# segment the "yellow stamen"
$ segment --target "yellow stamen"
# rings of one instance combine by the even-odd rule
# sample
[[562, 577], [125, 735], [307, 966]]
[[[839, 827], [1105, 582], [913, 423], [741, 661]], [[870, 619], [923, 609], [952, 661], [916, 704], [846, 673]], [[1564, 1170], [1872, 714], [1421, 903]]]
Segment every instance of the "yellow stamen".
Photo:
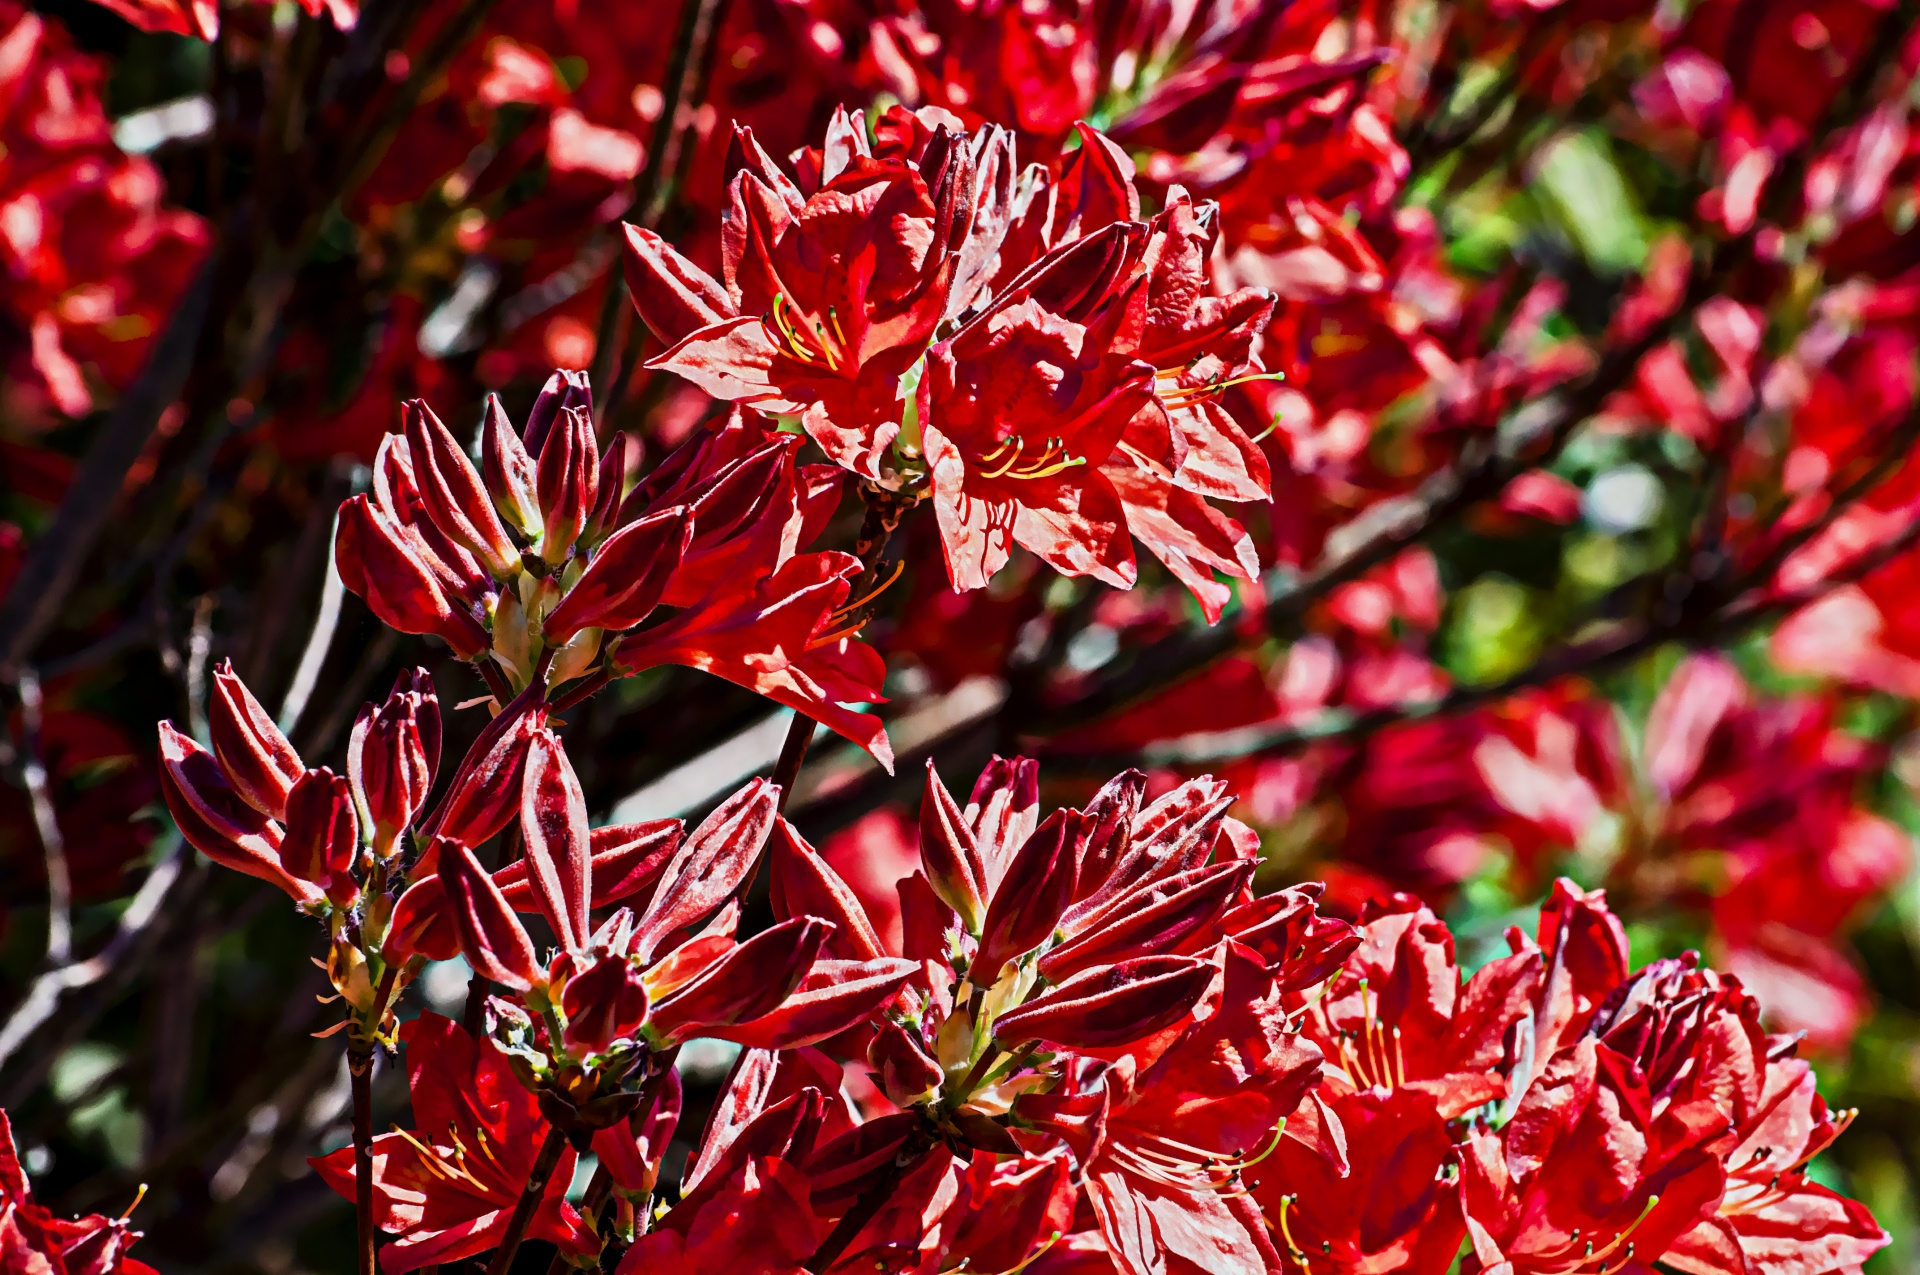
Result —
[[146, 1182], [138, 1184], [135, 1197], [128, 1207], [119, 1217], [119, 1221], [126, 1221], [137, 1208], [150, 1188]]
[[[1017, 464], [1025, 441], [1017, 436], [1006, 441], [1012, 444], [1011, 454], [1007, 455], [1004, 463], [991, 470], [982, 469], [981, 477], [989, 479], [1001, 478]], [[982, 465], [992, 465], [1005, 449], [1006, 444], [1003, 445], [981, 461]]]
[[1162, 400], [1180, 406], [1217, 395], [1232, 387], [1256, 381], [1273, 380], [1285, 380], [1285, 374], [1280, 372], [1264, 372], [1244, 375], [1235, 378], [1161, 392], [1159, 396]]
[[832, 615], [836, 618], [848, 615], [883, 593], [895, 582], [899, 579], [904, 570], [904, 559], [896, 562], [893, 569], [886, 579], [857, 600], [846, 604], [836, 610]]
[[785, 307], [788, 303], [784, 293], [775, 293], [772, 309], [772, 317], [777, 328], [795, 357], [805, 362], [811, 363], [816, 361], [807, 348], [801, 341], [794, 327], [785, 314]]
[[832, 345], [826, 338], [826, 326], [816, 321], [814, 326], [820, 342], [820, 348], [828, 363], [830, 371], [838, 372], [838, 364]]
[[828, 318], [831, 323], [836, 338], [843, 350], [847, 348], [849, 344], [838, 322], [834, 307], [829, 306], [827, 312]]

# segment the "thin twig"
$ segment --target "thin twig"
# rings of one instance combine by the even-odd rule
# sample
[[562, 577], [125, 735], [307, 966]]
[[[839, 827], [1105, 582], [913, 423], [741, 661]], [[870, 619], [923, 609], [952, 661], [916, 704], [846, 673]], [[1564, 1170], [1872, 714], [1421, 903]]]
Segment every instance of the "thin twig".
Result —
[[64, 839], [58, 821], [43, 753], [43, 701], [40, 680], [31, 667], [20, 670], [17, 688], [21, 704], [22, 726], [21, 768], [44, 856], [48, 896], [48, 916], [45, 967], [53, 970], [70, 963], [72, 954], [72, 880]]
[[189, 637], [185, 676], [189, 725], [194, 737], [204, 743], [209, 742], [208, 697], [206, 673], [212, 645], [211, 617], [216, 601], [211, 595], [204, 595], [195, 602], [193, 622]]
[[487, 1269], [487, 1275], [506, 1275], [542, 1198], [548, 1182], [566, 1144], [565, 1135], [556, 1127], [550, 1125], [543, 1143], [511, 1217], [501, 1243]]
[[59, 1010], [62, 998], [69, 992], [103, 981], [130, 953], [145, 933], [162, 914], [162, 907], [185, 867], [184, 843], [176, 835], [132, 899], [109, 942], [93, 958], [55, 968], [38, 977], [0, 1029], [0, 1070], [4, 1067], [27, 1040]]
[[126, 476], [146, 446], [167, 407], [178, 398], [206, 322], [221, 253], [216, 245], [175, 307], [134, 383], [122, 394], [104, 428], [89, 447], [49, 526], [32, 544], [10, 590], [0, 602], [0, 669], [26, 660], [59, 615], [124, 486]]
[[933, 1147], [934, 1143], [923, 1133], [916, 1133], [902, 1146], [882, 1176], [859, 1197], [805, 1264], [804, 1269], [816, 1275], [829, 1270], [840, 1258], [847, 1248], [893, 1195], [905, 1177]]
[[355, 1156], [355, 1191], [357, 1222], [357, 1275], [376, 1275], [375, 1230], [373, 1215], [372, 1118], [371, 1084], [373, 1060], [373, 1042], [354, 1038], [348, 1044], [348, 1064], [352, 1087], [353, 1116], [352, 1121]]

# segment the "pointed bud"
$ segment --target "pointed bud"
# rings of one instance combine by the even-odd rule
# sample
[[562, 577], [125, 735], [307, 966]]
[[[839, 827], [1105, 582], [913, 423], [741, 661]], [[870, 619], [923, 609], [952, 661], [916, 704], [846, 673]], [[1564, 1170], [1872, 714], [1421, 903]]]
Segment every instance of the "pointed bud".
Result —
[[523, 436], [525, 450], [536, 459], [542, 456], [548, 439], [562, 412], [569, 408], [583, 411], [590, 419], [593, 412], [593, 402], [588, 373], [575, 370], [559, 370], [550, 375], [531, 408]]
[[942, 1083], [944, 1074], [938, 1063], [925, 1048], [919, 1033], [891, 1020], [885, 1020], [877, 1027], [866, 1057], [877, 1075], [882, 1090], [895, 1104], [904, 1108], [929, 1097]]
[[867, 960], [888, 955], [863, 905], [847, 884], [784, 818], [777, 819], [770, 843], [770, 901], [776, 918], [784, 920], [813, 915], [837, 926], [827, 954], [842, 959]]
[[582, 952], [590, 932], [590, 841], [584, 795], [558, 738], [544, 726], [532, 734], [527, 750], [521, 796], [520, 821], [530, 886], [543, 913], [566, 952]]
[[1148, 956], [1082, 972], [996, 1021], [993, 1033], [1005, 1045], [1037, 1040], [1074, 1049], [1104, 1049], [1133, 1043], [1173, 1025], [1193, 1009], [1213, 981], [1216, 967], [1205, 959], [1176, 956]]
[[544, 530], [539, 552], [549, 565], [558, 565], [566, 560], [597, 503], [599, 456], [590, 414], [576, 408], [566, 408], [555, 420], [537, 464], [537, 483]]
[[345, 502], [340, 509], [335, 548], [336, 567], [345, 587], [362, 597], [385, 624], [401, 633], [439, 635], [461, 659], [474, 659], [488, 650], [491, 637], [469, 607], [452, 596], [441, 579], [391, 520], [361, 494]]
[[460, 932], [453, 916], [444, 884], [437, 874], [418, 877], [406, 890], [395, 904], [381, 954], [389, 964], [400, 964], [416, 955], [435, 961], [450, 960], [462, 950]]
[[[1093, 822], [1076, 886], [1076, 908], [1107, 885], [1119, 867], [1129, 859], [1132, 831], [1145, 792], [1146, 776], [1137, 769], [1129, 769], [1106, 783], [1084, 809]], [[1132, 886], [1130, 880], [1117, 883], [1123, 888]]]
[[285, 835], [280, 850], [281, 863], [291, 875], [323, 886], [336, 903], [349, 906], [359, 892], [350, 874], [359, 848], [359, 833], [352, 791], [347, 779], [323, 767], [307, 771], [292, 788], [287, 803]]
[[460, 935], [462, 953], [476, 973], [524, 994], [543, 979], [531, 939], [471, 850], [463, 843], [440, 836], [432, 846], [448, 905]]
[[212, 755], [165, 720], [159, 726], [161, 789], [167, 805], [185, 840], [217, 863], [278, 886], [305, 907], [325, 897], [319, 887], [288, 874], [280, 860], [282, 828], [238, 796]]
[[423, 668], [401, 673], [390, 696], [381, 705], [365, 704], [357, 717], [349, 741], [347, 767], [359, 811], [375, 854], [384, 859], [393, 853], [399, 836], [410, 825], [427, 800], [437, 766], [441, 732], [437, 698], [430, 678]]
[[624, 431], [616, 431], [602, 452], [597, 479], [597, 496], [595, 505], [579, 537], [588, 548], [599, 544], [614, 526], [624, 493], [627, 455], [627, 439]]
[[1209, 865], [1153, 883], [1119, 897], [1087, 919], [1067, 941], [1043, 953], [1037, 964], [1042, 977], [1055, 984], [1085, 969], [1151, 953], [1174, 953], [1192, 935], [1212, 936], [1211, 926], [1224, 916], [1237, 894], [1251, 880], [1255, 864], [1244, 860]]
[[403, 405], [403, 420], [415, 479], [426, 514], [446, 536], [469, 551], [496, 577], [507, 578], [519, 571], [520, 555], [495, 512], [489, 492], [464, 450], [424, 400], [414, 399]]
[[[683, 826], [680, 820], [659, 820], [597, 828], [590, 831], [592, 908], [602, 908], [629, 898], [652, 885], [682, 842]], [[492, 876], [517, 912], [539, 912], [525, 859], [519, 859], [498, 869]]]
[[624, 224], [624, 273], [636, 312], [654, 336], [670, 347], [697, 329], [736, 315], [738, 311], [723, 287], [654, 232], [631, 224]]
[[1030, 837], [1038, 823], [1038, 762], [1026, 757], [1005, 758], [995, 755], [978, 776], [965, 811], [965, 821], [972, 830], [981, 854], [980, 886], [984, 898], [995, 893], [1015, 851]]
[[305, 769], [294, 748], [232, 668], [231, 661], [223, 661], [215, 670], [213, 692], [208, 709], [208, 727], [213, 751], [234, 790], [259, 812], [277, 819], [285, 818], [288, 793]]
[[656, 947], [671, 934], [708, 916], [733, 894], [757, 860], [775, 821], [778, 787], [756, 778], [721, 805], [688, 836], [664, 871], [649, 908], [636, 924], [633, 951], [643, 962], [651, 961]]
[[927, 779], [920, 811], [920, 842], [922, 862], [929, 882], [940, 899], [957, 912], [970, 933], [978, 933], [986, 912], [983, 887], [983, 867], [978, 846], [957, 803], [938, 776], [931, 758], [927, 764]]
[[1056, 810], [1034, 832], [1015, 853], [986, 911], [978, 952], [968, 977], [979, 986], [990, 987], [997, 981], [1004, 964], [1034, 950], [1052, 934], [1071, 899], [1077, 875], [1077, 858], [1084, 842], [1087, 817], [1072, 810]]
[[682, 505], [663, 510], [622, 528], [601, 546], [580, 578], [544, 622], [543, 636], [549, 643], [563, 645], [587, 626], [616, 632], [636, 626], [652, 612], [678, 565], [695, 529], [689, 509]]
[[640, 973], [622, 956], [605, 955], [567, 981], [561, 996], [561, 1007], [566, 1019], [563, 1036], [567, 1048], [578, 1057], [605, 1051], [614, 1040], [633, 1037], [647, 1020], [649, 998]]
[[870, 1019], [895, 1000], [907, 983], [923, 970], [917, 962], [889, 957], [871, 961], [817, 960], [798, 987], [777, 1008], [757, 1018], [710, 1030], [709, 1034], [753, 1048], [796, 1049], [819, 1043]]
[[520, 809], [524, 768], [531, 737], [545, 726], [547, 709], [538, 686], [531, 686], [508, 705], [484, 728], [462, 761], [434, 814], [421, 823], [421, 836], [447, 836], [473, 846], [484, 842], [507, 824]]
[[535, 462], [509, 421], [497, 395], [489, 394], [485, 404], [481, 437], [483, 478], [495, 508], [501, 518], [531, 540], [542, 532]]
[[733, 949], [656, 1006], [647, 1033], [658, 1047], [670, 1046], [695, 1035], [714, 1035], [716, 1029], [766, 1014], [787, 998], [798, 986], [812, 965], [833, 927], [815, 918], [799, 918], [774, 926]]

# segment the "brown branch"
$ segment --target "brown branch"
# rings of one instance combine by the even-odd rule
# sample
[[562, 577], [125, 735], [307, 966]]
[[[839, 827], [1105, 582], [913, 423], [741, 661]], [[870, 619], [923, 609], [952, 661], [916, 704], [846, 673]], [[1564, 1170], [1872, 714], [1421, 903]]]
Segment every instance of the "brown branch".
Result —
[[371, 1083], [373, 1060], [373, 1042], [356, 1038], [348, 1044], [348, 1064], [352, 1088], [354, 1157], [355, 1161], [355, 1197], [357, 1220], [357, 1275], [377, 1275], [373, 1210], [372, 1123]]
[[0, 1070], [9, 1062], [43, 1025], [55, 1017], [68, 993], [104, 982], [145, 946], [144, 942], [157, 923], [167, 915], [163, 907], [191, 859], [176, 835], [171, 846], [156, 863], [122, 915], [111, 940], [93, 957], [47, 971], [36, 979], [0, 1027]]
[[556, 1127], [550, 1125], [543, 1143], [511, 1217], [501, 1243], [486, 1270], [487, 1275], [507, 1275], [566, 1143], [565, 1135]]
[[859, 1197], [805, 1264], [804, 1269], [816, 1275], [831, 1269], [861, 1232], [892, 1196], [906, 1176], [936, 1144], [922, 1131], [910, 1137], [897, 1153], [881, 1177]]
[[70, 964], [72, 953], [72, 881], [70, 868], [42, 752], [43, 699], [38, 675], [30, 668], [22, 668], [17, 679], [22, 721], [20, 763], [45, 861], [48, 898], [48, 921], [44, 968], [55, 969]]
[[53, 624], [78, 580], [86, 560], [104, 530], [131, 468], [145, 448], [166, 408], [179, 397], [208, 319], [211, 297], [222, 254], [217, 243], [174, 309], [134, 383], [121, 396], [103, 428], [91, 444], [47, 529], [34, 541], [0, 607], [0, 672], [27, 659]]

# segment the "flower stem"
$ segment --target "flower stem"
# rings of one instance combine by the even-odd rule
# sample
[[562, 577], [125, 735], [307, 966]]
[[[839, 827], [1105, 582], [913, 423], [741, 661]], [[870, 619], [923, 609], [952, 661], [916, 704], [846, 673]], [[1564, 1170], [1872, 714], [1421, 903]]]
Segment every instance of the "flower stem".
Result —
[[895, 1192], [904, 1178], [936, 1144], [924, 1131], [913, 1135], [898, 1151], [887, 1171], [859, 1197], [805, 1264], [805, 1271], [818, 1275], [830, 1269]]
[[[872, 485], [862, 485], [866, 511], [853, 550], [864, 567], [846, 596], [856, 601], [852, 610], [859, 612], [858, 624], [870, 618], [874, 601], [882, 590], [875, 588], [884, 554], [911, 500]], [[785, 813], [817, 723], [797, 709], [771, 779], [779, 787], [778, 810]], [[838, 627], [843, 618], [832, 621]]]
[[543, 1196], [549, 1179], [566, 1145], [565, 1135], [557, 1128], [550, 1126], [508, 1225], [506, 1232], [487, 1269], [487, 1275], [506, 1275]]
[[375, 1275], [375, 1229], [373, 1217], [373, 1194], [371, 1077], [373, 1058], [373, 1042], [353, 1038], [348, 1043], [348, 1059], [353, 1105], [353, 1134], [355, 1153], [355, 1194], [358, 1229], [357, 1242], [357, 1275]]

